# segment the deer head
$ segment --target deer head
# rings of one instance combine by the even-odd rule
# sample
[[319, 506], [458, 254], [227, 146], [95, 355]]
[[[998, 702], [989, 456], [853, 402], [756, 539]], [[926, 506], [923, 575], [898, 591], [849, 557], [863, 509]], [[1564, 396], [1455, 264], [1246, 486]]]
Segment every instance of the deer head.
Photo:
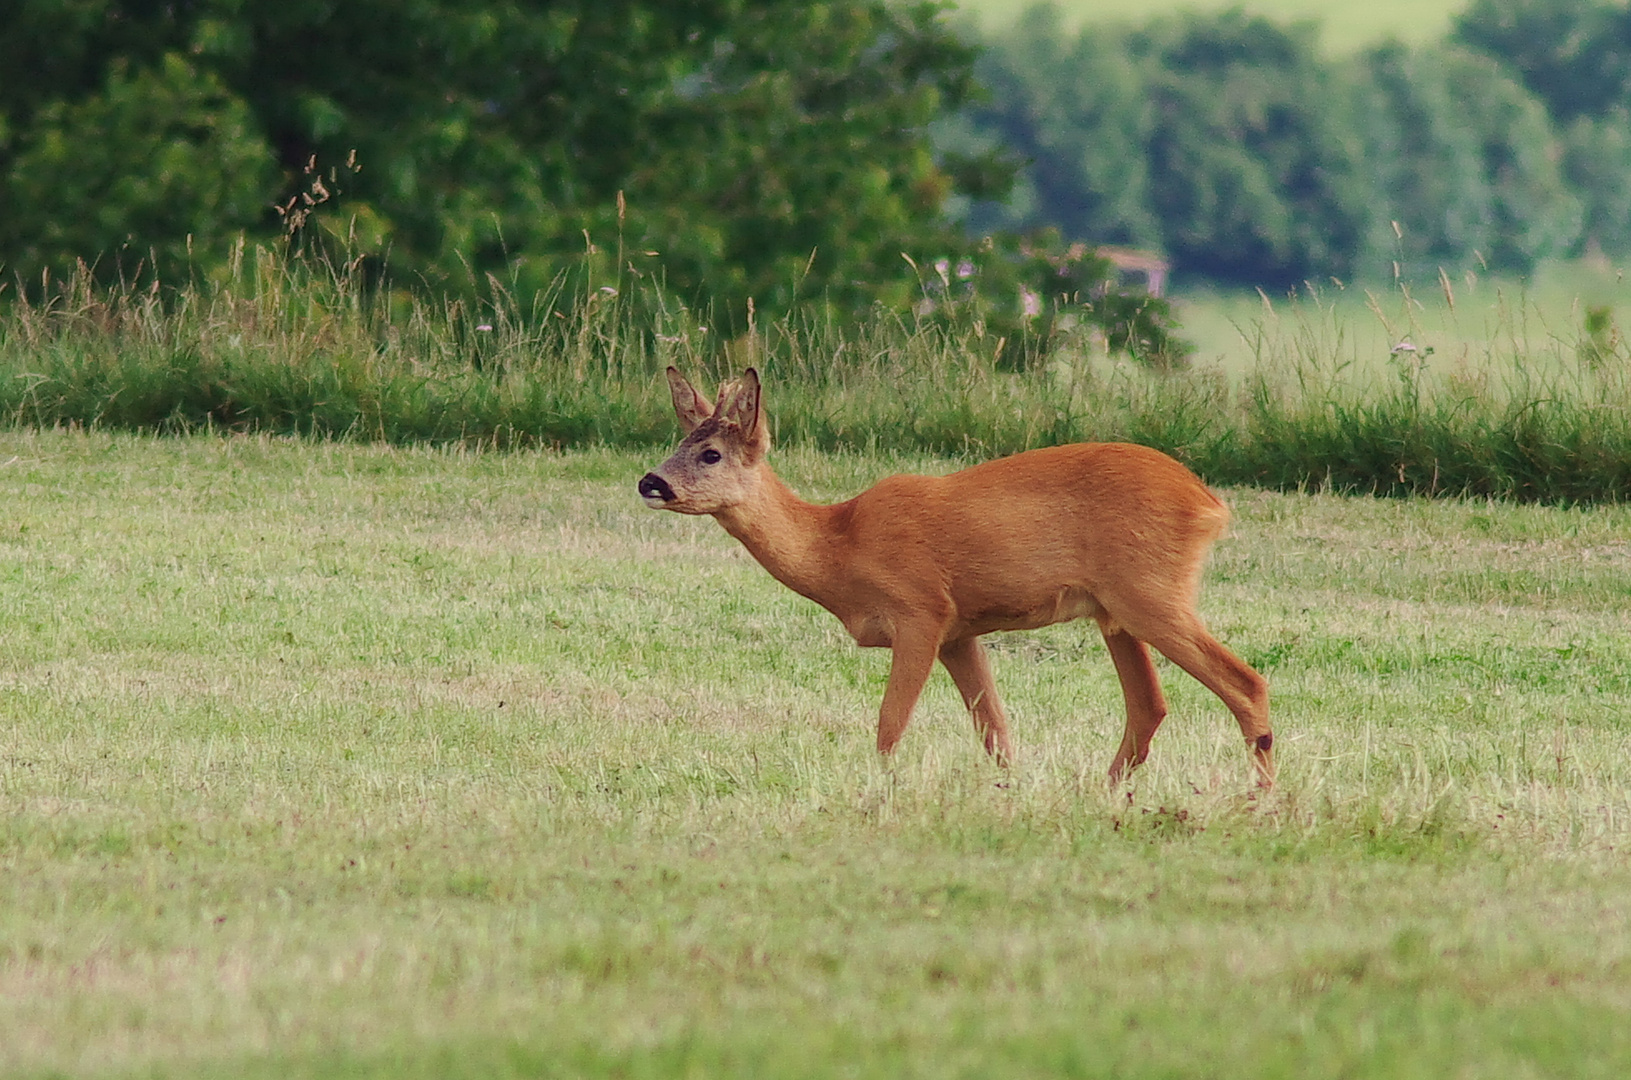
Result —
[[750, 367], [739, 380], [722, 384], [713, 406], [674, 368], [669, 366], [667, 375], [676, 414], [685, 436], [670, 458], [640, 480], [638, 489], [647, 506], [690, 514], [714, 514], [746, 501], [756, 488], [769, 446], [769, 434], [761, 404], [761, 384], [756, 370]]

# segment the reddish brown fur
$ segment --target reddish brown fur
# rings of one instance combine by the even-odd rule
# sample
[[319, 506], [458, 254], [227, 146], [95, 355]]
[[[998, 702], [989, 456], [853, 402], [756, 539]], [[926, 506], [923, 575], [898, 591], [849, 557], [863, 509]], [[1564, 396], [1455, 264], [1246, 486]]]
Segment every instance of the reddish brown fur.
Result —
[[937, 657], [951, 674], [989, 751], [1005, 762], [1012, 756], [1007, 726], [980, 636], [991, 631], [1035, 628], [1086, 616], [1098, 621], [1123, 688], [1127, 713], [1125, 735], [1109, 771], [1113, 781], [1144, 760], [1167, 708], [1147, 647], [1152, 645], [1218, 695], [1237, 718], [1265, 787], [1274, 776], [1266, 681], [1208, 634], [1195, 608], [1204, 559], [1228, 523], [1228, 510], [1188, 469], [1159, 451], [1125, 443], [1078, 444], [1025, 452], [940, 477], [893, 475], [845, 503], [815, 506], [796, 497], [765, 461], [769, 443], [756, 371], [723, 388], [713, 408], [671, 367], [668, 379], [685, 436], [675, 454], [640, 482], [648, 504], [685, 513], [711, 514], [779, 581], [834, 613], [860, 645], [892, 648], [893, 660], [879, 718], [877, 746], [886, 755], [898, 742]]

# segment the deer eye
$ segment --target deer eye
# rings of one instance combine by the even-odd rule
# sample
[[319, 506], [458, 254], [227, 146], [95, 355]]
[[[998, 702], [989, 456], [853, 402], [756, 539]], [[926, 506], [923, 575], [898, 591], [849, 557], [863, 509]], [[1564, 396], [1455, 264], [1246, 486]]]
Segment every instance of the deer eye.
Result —
[[706, 465], [710, 465], [718, 463], [722, 457], [721, 453], [715, 449], [710, 448], [703, 451], [699, 456], [699, 460]]

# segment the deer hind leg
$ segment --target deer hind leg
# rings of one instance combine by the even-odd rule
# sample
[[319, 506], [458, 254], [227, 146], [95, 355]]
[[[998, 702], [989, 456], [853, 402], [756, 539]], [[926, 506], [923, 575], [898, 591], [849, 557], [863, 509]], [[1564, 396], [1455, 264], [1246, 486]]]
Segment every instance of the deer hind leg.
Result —
[[1113, 784], [1146, 759], [1153, 736], [1167, 714], [1167, 707], [1148, 648], [1144, 643], [1123, 630], [1104, 631], [1104, 638], [1117, 672], [1123, 691], [1127, 714], [1123, 740], [1109, 770], [1109, 778]]
[[982, 737], [986, 751], [994, 757], [999, 765], [1007, 766], [1013, 757], [1005, 712], [998, 697], [986, 650], [977, 636], [943, 643], [939, 651], [940, 660], [954, 681], [973, 720], [976, 730]]
[[1260, 787], [1273, 787], [1275, 772], [1272, 750], [1273, 737], [1269, 721], [1267, 680], [1210, 635], [1195, 614], [1186, 613], [1147, 633], [1137, 634], [1218, 696], [1234, 715], [1253, 755]]

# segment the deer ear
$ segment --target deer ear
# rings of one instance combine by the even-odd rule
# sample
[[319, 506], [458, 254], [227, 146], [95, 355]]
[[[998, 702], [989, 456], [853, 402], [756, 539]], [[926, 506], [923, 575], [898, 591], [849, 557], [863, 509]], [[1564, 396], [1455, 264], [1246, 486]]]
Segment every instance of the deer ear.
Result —
[[735, 391], [725, 408], [725, 419], [737, 425], [745, 435], [751, 434], [762, 420], [761, 401], [761, 384], [756, 370], [750, 366], [736, 385]]
[[756, 369], [749, 367], [737, 384], [735, 392], [724, 409], [724, 417], [741, 431], [744, 443], [762, 453], [769, 448], [769, 436], [762, 405], [762, 393], [760, 380]]
[[666, 372], [675, 411], [683, 433], [688, 434], [703, 421], [713, 414], [714, 409], [695, 389], [676, 368], [669, 366]]

